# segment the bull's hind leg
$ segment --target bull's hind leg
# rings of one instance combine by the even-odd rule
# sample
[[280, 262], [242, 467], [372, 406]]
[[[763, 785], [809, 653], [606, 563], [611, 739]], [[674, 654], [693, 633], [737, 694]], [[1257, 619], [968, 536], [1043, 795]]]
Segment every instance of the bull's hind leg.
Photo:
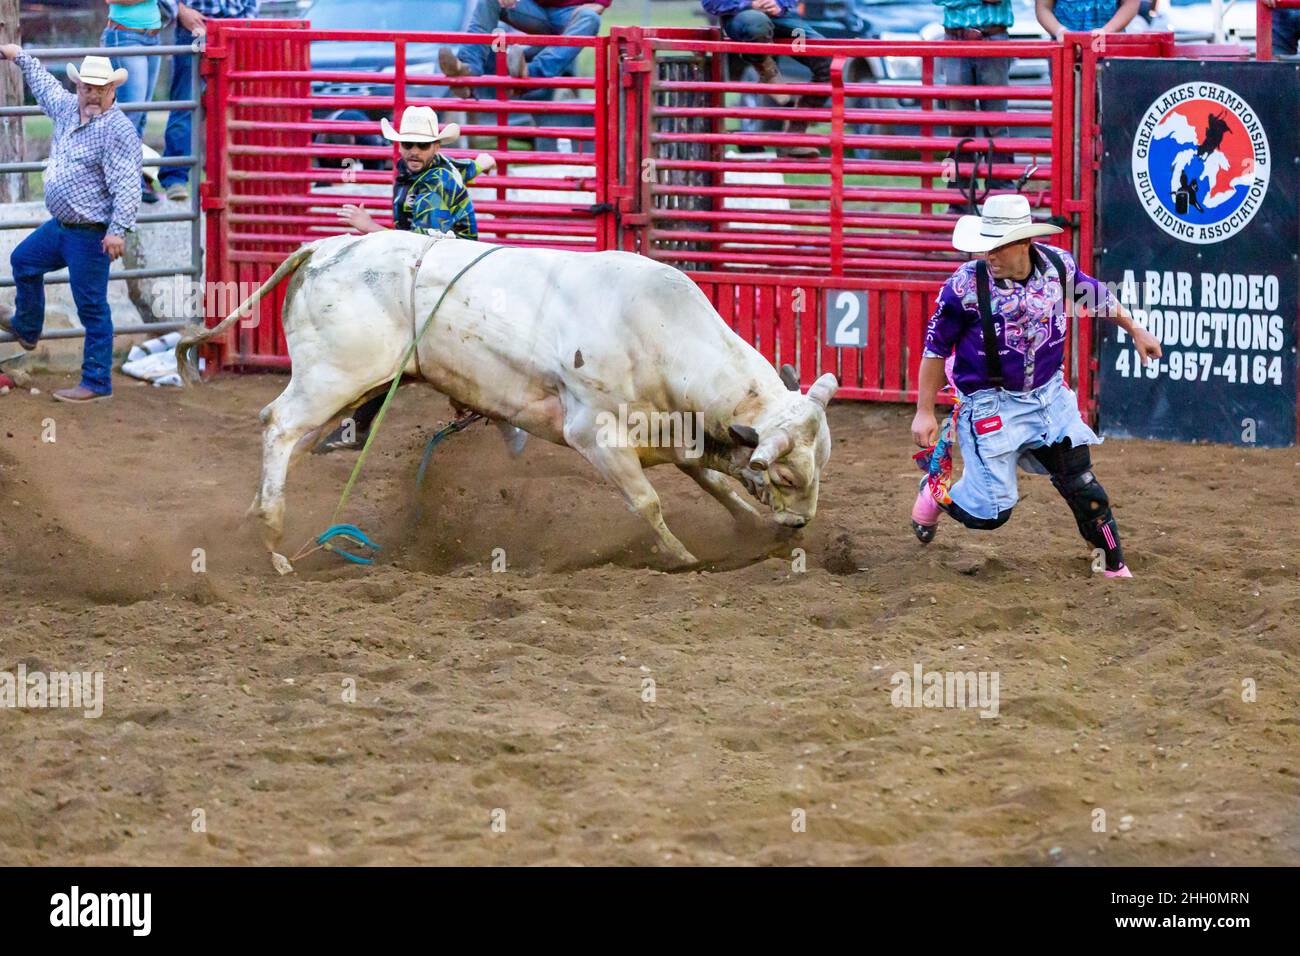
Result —
[[700, 466], [679, 465], [680, 470], [691, 477], [699, 486], [724, 506], [736, 521], [741, 523], [762, 521], [762, 513], [737, 493], [727, 481], [725, 476], [720, 472]]
[[695, 563], [695, 558], [667, 527], [663, 518], [661, 502], [654, 488], [645, 475], [635, 449], [626, 447], [608, 447], [597, 441], [595, 428], [585, 428], [565, 422], [565, 440], [589, 461], [601, 474], [621, 491], [629, 508], [643, 518], [655, 532], [665, 553], [675, 562], [682, 565]]
[[284, 493], [288, 469], [296, 452], [305, 447], [323, 425], [331, 421], [342, 407], [362, 393], [368, 383], [357, 383], [354, 389], [340, 388], [347, 375], [336, 368], [321, 369], [320, 375], [315, 368], [303, 374], [295, 374], [285, 391], [262, 411], [263, 433], [263, 464], [260, 485], [249, 512], [262, 521], [264, 542], [277, 572], [284, 574], [292, 572], [292, 565], [279, 551], [283, 530], [285, 507]]

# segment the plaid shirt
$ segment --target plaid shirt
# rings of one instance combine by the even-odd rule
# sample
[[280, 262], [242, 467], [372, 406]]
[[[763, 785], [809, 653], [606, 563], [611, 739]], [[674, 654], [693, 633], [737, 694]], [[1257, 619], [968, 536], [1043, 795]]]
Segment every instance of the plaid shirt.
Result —
[[983, 0], [933, 0], [944, 9], [943, 20], [944, 27], [953, 29], [1001, 26], [1009, 27], [1015, 21], [1010, 0], [1004, 0], [994, 3]]
[[185, 4], [205, 16], [226, 19], [251, 19], [257, 16], [259, 4], [259, 0], [189, 0]]
[[31, 55], [23, 53], [16, 60], [37, 103], [53, 121], [49, 160], [44, 175], [46, 205], [52, 216], [63, 223], [108, 223], [108, 234], [121, 236], [134, 226], [141, 199], [142, 152], [139, 136], [129, 118], [116, 106], [82, 124], [77, 96], [67, 90]]

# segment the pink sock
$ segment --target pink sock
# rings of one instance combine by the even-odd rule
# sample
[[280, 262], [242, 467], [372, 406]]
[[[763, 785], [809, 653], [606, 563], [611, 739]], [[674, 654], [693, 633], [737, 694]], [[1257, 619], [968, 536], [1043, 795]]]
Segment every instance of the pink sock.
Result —
[[923, 484], [918, 492], [911, 514], [912, 520], [922, 525], [929, 527], [938, 523], [941, 510], [929, 489], [928, 484]]

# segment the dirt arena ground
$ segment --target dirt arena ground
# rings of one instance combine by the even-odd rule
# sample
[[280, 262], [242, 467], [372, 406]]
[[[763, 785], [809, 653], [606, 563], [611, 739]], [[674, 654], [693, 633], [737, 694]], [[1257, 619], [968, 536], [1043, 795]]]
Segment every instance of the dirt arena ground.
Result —
[[[51, 403], [48, 393], [68, 378], [38, 378], [41, 394], [0, 397], [0, 671], [104, 670], [106, 704], [100, 720], [61, 710], [0, 710], [0, 864], [542, 864], [1294, 864], [1300, 861], [1300, 658], [1300, 515], [1293, 501], [1300, 452], [1111, 442], [1096, 453], [1098, 471], [1115, 501], [1135, 580], [1096, 577], [1064, 505], [1044, 478], [1025, 478], [1023, 502], [1008, 527], [983, 536], [947, 523], [928, 549], [916, 544], [905, 524], [915, 488], [904, 407], [837, 404], [830, 413], [834, 447], [816, 523], [797, 537], [736, 538], [726, 513], [677, 472], [653, 472], [672, 526], [706, 564], [684, 574], [659, 571], [646, 529], [573, 452], [536, 442], [511, 462], [494, 430], [479, 425], [439, 449], [422, 503], [413, 499], [412, 478], [424, 435], [449, 413], [442, 398], [414, 387], [399, 393], [348, 514], [386, 546], [379, 565], [367, 571], [318, 555], [288, 578], [275, 577], [244, 514], [259, 468], [258, 410], [284, 386], [283, 377], [228, 377], [182, 393], [119, 382], [114, 401], [80, 409]], [[892, 707], [890, 675], [924, 670], [998, 672], [1001, 712]], [[325, 525], [354, 459], [309, 457], [290, 477], [288, 540], [295, 545]], [[491, 572], [492, 549], [504, 548], [508, 571]], [[793, 548], [806, 550], [807, 572], [792, 570]], [[193, 572], [194, 548], [205, 549], [206, 573]], [[56, 442], [42, 442], [43, 420], [54, 419]], [[1256, 702], [1241, 699], [1245, 679], [1256, 684]]]

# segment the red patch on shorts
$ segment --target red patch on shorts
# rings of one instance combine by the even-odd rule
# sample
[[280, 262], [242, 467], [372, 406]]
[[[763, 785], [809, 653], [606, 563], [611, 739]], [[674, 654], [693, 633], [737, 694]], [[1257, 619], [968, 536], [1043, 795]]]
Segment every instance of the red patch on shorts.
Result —
[[1002, 420], [1000, 416], [992, 416], [974, 422], [974, 429], [977, 435], [983, 435], [991, 433], [1001, 429], [1003, 425]]

